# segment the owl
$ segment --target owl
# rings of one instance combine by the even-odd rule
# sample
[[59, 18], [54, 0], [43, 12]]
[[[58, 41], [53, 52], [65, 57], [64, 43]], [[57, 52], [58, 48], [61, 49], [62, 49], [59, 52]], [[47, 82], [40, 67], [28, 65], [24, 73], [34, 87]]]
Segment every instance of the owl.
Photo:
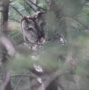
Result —
[[31, 16], [24, 16], [21, 21], [21, 27], [22, 33], [24, 40], [25, 44], [31, 48], [33, 49], [38, 47], [44, 44], [45, 40], [45, 30], [46, 32], [45, 28], [46, 24], [44, 18], [45, 12], [40, 11]]

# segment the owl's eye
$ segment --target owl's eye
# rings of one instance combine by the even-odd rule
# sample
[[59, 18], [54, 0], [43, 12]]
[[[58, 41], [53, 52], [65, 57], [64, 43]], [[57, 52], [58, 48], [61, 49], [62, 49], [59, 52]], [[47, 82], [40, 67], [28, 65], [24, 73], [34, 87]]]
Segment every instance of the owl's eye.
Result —
[[26, 28], [27, 31], [33, 31], [33, 28], [31, 27]]
[[27, 29], [29, 30], [33, 30], [33, 28], [31, 27], [29, 28]]

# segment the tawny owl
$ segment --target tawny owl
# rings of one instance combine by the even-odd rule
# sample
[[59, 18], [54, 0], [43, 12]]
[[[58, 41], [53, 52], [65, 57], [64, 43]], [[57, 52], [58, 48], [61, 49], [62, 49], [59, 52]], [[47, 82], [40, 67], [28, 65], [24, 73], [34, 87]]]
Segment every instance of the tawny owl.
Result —
[[26, 16], [22, 18], [21, 23], [21, 27], [24, 40], [26, 44], [32, 48], [38, 47], [38, 46], [43, 44], [45, 41], [45, 31], [46, 31], [44, 27], [46, 26], [44, 25], [46, 25], [44, 21], [44, 17], [45, 13], [43, 12], [38, 12], [33, 15], [31, 16]]

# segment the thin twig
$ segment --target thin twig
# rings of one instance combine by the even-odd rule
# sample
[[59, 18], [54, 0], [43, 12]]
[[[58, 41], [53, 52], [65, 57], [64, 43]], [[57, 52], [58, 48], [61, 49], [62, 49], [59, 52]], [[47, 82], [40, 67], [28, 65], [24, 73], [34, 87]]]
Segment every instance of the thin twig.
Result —
[[85, 28], [89, 30], [89, 27], [83, 24], [82, 22], [75, 18], [70, 16], [64, 16], [60, 19], [65, 18], [70, 18], [78, 22], [79, 23]]
[[30, 71], [29, 70], [30, 75], [26, 75], [18, 74], [10, 76], [12, 77], [20, 77], [18, 76], [30, 77], [37, 78], [38, 76], [33, 73]]
[[[37, 5], [30, 0], [28, 1], [33, 4], [35, 6], [45, 11], [47, 11], [47, 10]], [[28, 0], [26, 0], [26, 1], [27, 1]]]
[[81, 11], [85, 4], [86, 4], [87, 0], [86, 0], [78, 11], [79, 12], [75, 15], [78, 15], [80, 11]]
[[9, 5], [13, 8], [23, 17], [23, 15], [14, 7], [15, 6]]
[[25, 73], [24, 73], [17, 83], [17, 84], [14, 89], [15, 90], [17, 89], [20, 83], [24, 77], [24, 75], [28, 74], [30, 72], [28, 71]]
[[9, 19], [17, 22], [19, 23], [21, 22], [15, 19], [11, 18]]
[[30, 13], [31, 15], [30, 11], [27, 10], [25, 3], [25, 0], [24, 1], [24, 7], [27, 13], [28, 12], [30, 16]]
[[28, 75], [16, 74], [17, 75], [12, 75], [11, 78], [16, 77], [21, 77], [22, 76], [26, 77], [30, 77], [32, 76]]
[[37, 11], [31, 6], [27, 0], [25, 0], [26, 4], [35, 12]]
[[89, 27], [83, 24], [82, 22], [75, 18], [71, 17], [68, 18], [71, 18], [78, 22], [82, 25], [87, 29], [89, 30]]

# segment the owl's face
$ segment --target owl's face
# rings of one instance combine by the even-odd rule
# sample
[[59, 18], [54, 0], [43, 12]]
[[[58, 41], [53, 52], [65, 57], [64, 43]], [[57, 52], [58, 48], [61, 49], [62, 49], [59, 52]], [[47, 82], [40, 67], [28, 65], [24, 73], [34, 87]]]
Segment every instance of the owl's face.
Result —
[[24, 39], [25, 42], [32, 44], [39, 44], [37, 45], [42, 44], [45, 42], [45, 29], [44, 31], [45, 24], [43, 20], [42, 20], [40, 15], [39, 14], [41, 13], [36, 13], [36, 14], [32, 16], [24, 17], [22, 20], [21, 26], [22, 28], [22, 32]]

